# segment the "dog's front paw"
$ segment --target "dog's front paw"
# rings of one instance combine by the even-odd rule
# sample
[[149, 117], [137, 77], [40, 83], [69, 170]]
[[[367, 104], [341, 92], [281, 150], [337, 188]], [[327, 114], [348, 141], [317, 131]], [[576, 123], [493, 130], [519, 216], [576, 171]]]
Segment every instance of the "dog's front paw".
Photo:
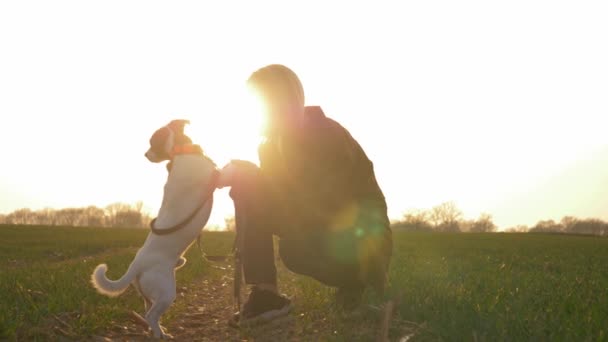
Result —
[[240, 160], [232, 160], [227, 164], [219, 171], [219, 175], [217, 181], [217, 188], [220, 188], [232, 186], [241, 178], [247, 175], [258, 171], [259, 169], [256, 164], [248, 161]]
[[217, 181], [217, 188], [222, 188], [231, 186], [235, 177], [237, 170], [236, 165], [232, 162], [231, 162], [226, 165], [219, 171], [219, 175]]

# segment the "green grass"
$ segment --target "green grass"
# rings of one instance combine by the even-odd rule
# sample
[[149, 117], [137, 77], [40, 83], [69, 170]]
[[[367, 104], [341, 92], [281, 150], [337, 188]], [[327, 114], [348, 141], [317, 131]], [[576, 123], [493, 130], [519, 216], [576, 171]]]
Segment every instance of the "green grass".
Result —
[[[109, 267], [108, 276], [115, 279], [123, 274], [147, 235], [147, 231], [142, 229], [17, 227], [0, 227], [0, 339], [49, 340], [49, 322], [54, 323], [53, 315], [68, 314], [74, 332], [84, 336], [120, 320], [131, 310], [143, 311], [143, 302], [138, 296], [126, 295], [119, 301], [97, 294], [88, 281], [96, 264], [107, 263]], [[177, 273], [178, 284], [187, 284], [210, 270], [207, 264], [203, 264], [196, 248], [191, 248], [187, 254], [188, 264]], [[228, 253], [233, 239], [225, 234], [205, 233], [205, 240], [213, 241], [208, 245], [203, 242], [207, 253]], [[178, 308], [174, 306], [167, 317]]]
[[[392, 340], [414, 333], [412, 340], [532, 340], [595, 341], [608, 340], [608, 238], [531, 234], [463, 234], [395, 233], [395, 245], [391, 271], [391, 284], [388, 296], [403, 295], [395, 310], [390, 332]], [[115, 278], [123, 273], [147, 234], [146, 230], [78, 228], [0, 227], [0, 339], [48, 340], [47, 327], [53, 315], [69, 315], [73, 331], [84, 338], [124, 318], [129, 310], [142, 311], [142, 302], [138, 296], [123, 296], [120, 301], [98, 295], [89, 284], [89, 276], [96, 264], [103, 262], [109, 264], [109, 276]], [[375, 339], [377, 331], [377, 315], [367, 313], [357, 319], [343, 314], [332, 307], [332, 291], [307, 278], [281, 271], [280, 283], [284, 291], [295, 296], [297, 331], [302, 339], [347, 341]], [[179, 287], [212, 274], [210, 267], [202, 262], [194, 247], [189, 252], [187, 265], [178, 272]], [[204, 248], [208, 254], [227, 254], [231, 248], [232, 235], [225, 233], [206, 233], [203, 240]], [[184, 308], [176, 304], [167, 315], [168, 319]], [[380, 299], [370, 299], [371, 303], [378, 303]]]
[[562, 340], [566, 341], [595, 340], [607, 340], [608, 329], [608, 239], [588, 237], [526, 234], [415, 234], [397, 238], [395, 246], [397, 251], [391, 272], [394, 291], [404, 291], [404, 300], [399, 307], [399, 316], [411, 321], [424, 322], [440, 337], [445, 340], [477, 338], [487, 340]]

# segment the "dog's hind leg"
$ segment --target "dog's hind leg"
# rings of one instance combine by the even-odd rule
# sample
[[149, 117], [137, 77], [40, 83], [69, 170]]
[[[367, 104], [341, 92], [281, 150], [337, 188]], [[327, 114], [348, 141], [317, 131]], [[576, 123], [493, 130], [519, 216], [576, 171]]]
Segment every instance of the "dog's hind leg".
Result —
[[153, 303], [151, 308], [148, 312], [145, 318], [149, 325], [155, 338], [159, 338], [164, 339], [171, 338], [171, 336], [165, 333], [163, 328], [160, 325], [160, 319], [162, 315], [171, 305], [175, 299], [175, 295], [171, 295], [173, 296], [162, 297]]
[[165, 311], [169, 308], [173, 301], [171, 298], [161, 298], [153, 304], [151, 308], [148, 312], [145, 318], [149, 325], [152, 331], [153, 336], [156, 338], [167, 339], [172, 337], [166, 333], [160, 325], [160, 318]]
[[134, 286], [139, 294], [143, 297], [144, 301], [144, 311], [146, 314], [151, 307], [152, 305], [152, 303], [146, 294], [142, 290], [140, 284], [140, 277], [138, 276], [134, 282]]
[[[146, 292], [149, 290], [155, 295], [151, 296], [152, 299], [152, 305], [146, 314], [145, 318], [151, 329], [154, 337], [164, 339], [171, 338], [171, 336], [165, 333], [160, 325], [160, 318], [172, 304], [176, 298], [176, 289], [174, 273], [172, 271], [161, 275], [156, 273], [154, 276], [155, 282], [151, 283], [147, 282], [143, 283], [142, 291]], [[149, 284], [153, 286], [146, 286]]]

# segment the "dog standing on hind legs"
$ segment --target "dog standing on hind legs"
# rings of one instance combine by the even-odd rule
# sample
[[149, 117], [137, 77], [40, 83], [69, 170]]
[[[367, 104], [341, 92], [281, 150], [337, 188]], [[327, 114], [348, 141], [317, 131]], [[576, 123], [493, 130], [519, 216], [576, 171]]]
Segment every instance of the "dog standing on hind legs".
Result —
[[213, 203], [213, 192], [216, 187], [218, 172], [215, 164], [203, 152], [200, 146], [192, 144], [191, 139], [184, 134], [184, 126], [190, 122], [186, 120], [173, 120], [167, 125], [157, 130], [150, 139], [150, 148], [145, 154], [147, 159], [155, 163], [170, 161], [167, 166], [169, 173], [164, 189], [162, 204], [157, 217], [151, 224], [151, 230], [146, 239], [144, 245], [140, 248], [125, 274], [118, 280], [110, 280], [106, 277], [107, 265], [102, 263], [96, 267], [91, 277], [91, 282], [99, 293], [112, 297], [121, 295], [131, 283], [143, 297], [146, 311], [144, 317], [151, 330], [154, 337], [165, 339], [170, 337], [160, 325], [160, 318], [176, 299], [176, 287], [175, 270], [183, 266], [186, 262], [184, 254], [197, 238], [209, 219]]

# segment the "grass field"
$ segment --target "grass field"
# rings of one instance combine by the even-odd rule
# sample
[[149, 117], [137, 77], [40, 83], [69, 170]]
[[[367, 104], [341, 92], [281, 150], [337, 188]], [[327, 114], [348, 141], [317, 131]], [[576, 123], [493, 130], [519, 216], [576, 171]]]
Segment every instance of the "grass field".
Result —
[[[387, 298], [402, 295], [390, 322], [391, 341], [410, 335], [409, 341], [424, 340], [532, 340], [595, 341], [608, 340], [608, 238], [530, 234], [469, 234], [395, 233], [395, 250], [391, 271], [391, 286]], [[145, 238], [147, 231], [123, 229], [17, 227], [0, 227], [0, 340], [53, 340], [58, 338], [86, 340], [95, 335], [103, 336], [109, 327], [128, 320], [130, 310], [142, 311], [142, 301], [130, 290], [117, 300], [98, 295], [89, 284], [89, 276], [96, 264], [103, 262], [109, 264], [109, 276], [115, 278], [122, 274]], [[302, 340], [375, 340], [380, 324], [380, 312], [373, 309], [362, 310], [358, 315], [341, 313], [333, 306], [332, 291], [307, 278], [295, 276], [280, 267], [280, 282], [283, 292], [293, 297], [296, 306], [291, 337]], [[188, 264], [178, 272], [178, 287], [225, 286], [230, 270], [221, 271], [201, 259], [195, 247], [188, 252]], [[191, 310], [195, 302], [215, 301], [228, 309], [232, 303], [227, 290], [207, 293], [204, 299], [192, 289], [184, 293], [164, 317], [164, 323], [177, 322]], [[202, 241], [207, 254], [228, 254], [233, 237], [228, 233], [205, 233]], [[224, 340], [225, 336], [244, 337], [224, 328], [221, 321], [228, 318], [228, 310], [214, 316], [217, 331], [197, 326], [199, 340]], [[367, 298], [372, 308], [384, 302], [378, 298]]]

